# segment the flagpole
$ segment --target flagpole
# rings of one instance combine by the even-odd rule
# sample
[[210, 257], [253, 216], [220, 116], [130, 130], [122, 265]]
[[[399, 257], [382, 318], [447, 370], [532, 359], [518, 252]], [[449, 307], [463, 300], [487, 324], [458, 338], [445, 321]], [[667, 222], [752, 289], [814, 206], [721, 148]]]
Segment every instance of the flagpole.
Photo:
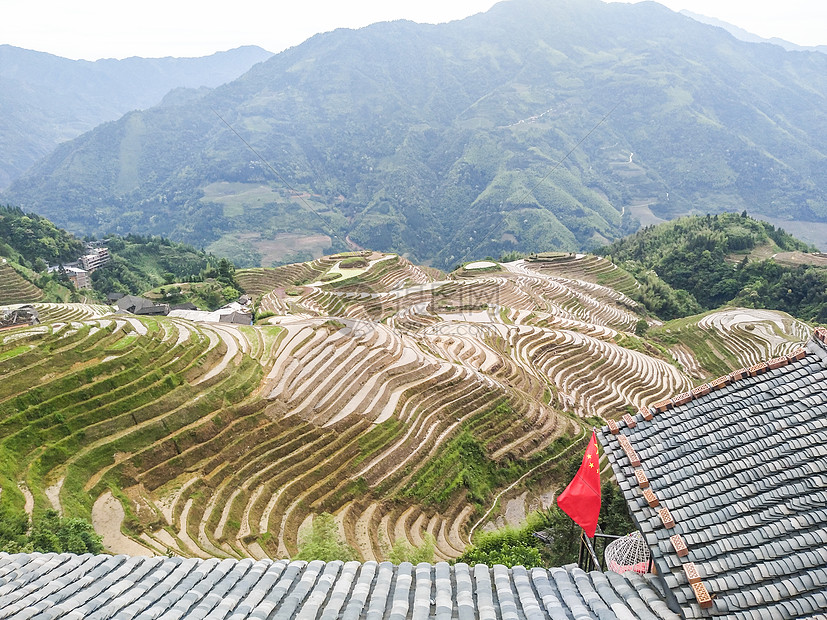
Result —
[[581, 527], [581, 539], [585, 541], [587, 547], [590, 555], [595, 567], [595, 570], [600, 570], [600, 563], [598, 559], [590, 538], [586, 535], [584, 529], [583, 531]]
[[[596, 570], [600, 570], [600, 563], [597, 557], [596, 552], [593, 546], [592, 541], [585, 533], [585, 531], [581, 529], [583, 538], [585, 539], [588, 550], [593, 562]], [[596, 434], [597, 427], [593, 426], [593, 434]]]

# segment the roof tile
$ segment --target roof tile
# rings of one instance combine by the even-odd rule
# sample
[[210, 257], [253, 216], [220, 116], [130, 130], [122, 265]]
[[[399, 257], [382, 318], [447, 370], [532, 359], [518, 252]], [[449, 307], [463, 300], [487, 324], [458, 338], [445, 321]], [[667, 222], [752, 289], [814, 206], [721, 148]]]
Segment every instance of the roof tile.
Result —
[[[776, 598], [812, 601], [812, 592], [827, 590], [827, 584], [809, 589], [804, 586], [815, 582], [816, 571], [824, 570], [827, 582], [827, 392], [822, 388], [827, 380], [827, 347], [813, 339], [806, 345], [806, 356], [799, 352], [778, 357], [770, 364], [753, 364], [753, 376], [742, 369], [710, 384], [711, 392], [679, 405], [664, 400], [653, 419], [625, 432], [629, 446], [633, 446], [643, 463], [651, 497], [657, 497], [678, 523], [669, 531], [645, 501], [637, 478], [616, 438], [604, 432], [599, 435], [634, 517], [646, 538], [665, 583], [673, 588], [687, 618], [703, 614], [693, 594], [672, 578], [682, 567], [678, 551], [662, 537], [678, 531], [689, 549], [689, 556], [716, 582], [703, 582], [721, 604], [729, 597], [747, 618], [770, 606], [781, 609]], [[612, 461], [614, 452], [625, 456]]]

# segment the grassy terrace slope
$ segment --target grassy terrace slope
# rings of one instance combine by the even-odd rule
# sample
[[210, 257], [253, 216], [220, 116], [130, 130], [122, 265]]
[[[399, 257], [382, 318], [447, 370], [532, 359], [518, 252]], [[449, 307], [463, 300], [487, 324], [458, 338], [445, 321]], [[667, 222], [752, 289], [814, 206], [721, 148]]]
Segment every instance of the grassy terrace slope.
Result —
[[27, 303], [37, 301], [43, 298], [43, 292], [33, 284], [24, 278], [4, 259], [0, 257], [0, 305], [20, 303]]
[[807, 327], [778, 313], [732, 310], [653, 327], [653, 339], [633, 336], [641, 309], [624, 291], [635, 283], [604, 260], [583, 256], [506, 263], [477, 273], [471, 268], [450, 275], [417, 267], [398, 256], [367, 252], [326, 257], [306, 264], [238, 272], [238, 280], [258, 295], [259, 310], [274, 314], [255, 326], [194, 323], [181, 319], [111, 315], [107, 307], [75, 304], [37, 304], [44, 324], [0, 332], [0, 504], [37, 513], [50, 507], [91, 518], [112, 551], [224, 557], [295, 555], [301, 530], [320, 511], [333, 512], [344, 536], [364, 559], [384, 558], [396, 539], [420, 545], [428, 533], [435, 538], [437, 558], [457, 557], [466, 545], [470, 528], [487, 512], [498, 492], [525, 474], [526, 479], [502, 499], [491, 520], [542, 502], [542, 494], [557, 487], [555, 460], [598, 417], [616, 417], [633, 407], [685, 390], [709, 374], [785, 351], [807, 337]]

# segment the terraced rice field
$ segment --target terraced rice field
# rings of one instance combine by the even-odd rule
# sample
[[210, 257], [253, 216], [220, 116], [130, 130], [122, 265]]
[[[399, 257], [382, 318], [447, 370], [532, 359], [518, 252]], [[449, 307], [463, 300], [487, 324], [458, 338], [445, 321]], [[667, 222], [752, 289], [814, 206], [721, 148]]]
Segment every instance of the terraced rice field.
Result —
[[42, 291], [34, 285], [25, 279], [10, 265], [4, 259], [0, 259], [0, 305], [23, 303], [28, 303], [39, 301], [43, 296]]
[[[469, 541], [469, 530], [501, 515], [489, 509], [503, 488], [502, 507], [549, 497], [559, 482], [545, 475], [557, 456], [593, 422], [689, 389], [696, 380], [665, 351], [638, 341], [630, 333], [639, 317], [637, 305], [623, 293], [594, 280], [606, 266], [589, 258], [568, 257], [569, 275], [529, 262], [507, 263], [501, 271], [454, 279], [396, 257], [366, 253], [358, 269], [344, 255], [271, 270], [244, 270], [239, 278], [259, 295], [260, 309], [275, 313], [266, 323], [250, 327], [109, 314], [107, 306], [38, 305], [44, 325], [0, 332], [0, 501], [35, 513], [54, 506], [68, 514], [91, 517], [112, 551], [209, 557], [288, 557], [297, 552], [301, 530], [320, 512], [333, 512], [342, 534], [364, 559], [385, 559], [392, 543], [401, 539], [417, 546], [433, 535], [438, 559], [457, 557]], [[703, 375], [709, 346], [731, 351], [722, 362], [731, 365], [781, 353], [809, 336], [806, 326], [774, 313], [727, 311], [664, 327], [675, 337], [675, 356], [686, 369]], [[703, 350], [693, 339], [714, 342]]]
[[719, 376], [742, 367], [748, 367], [761, 361], [789, 353], [810, 337], [812, 329], [807, 325], [782, 312], [777, 311], [733, 308], [711, 313], [704, 316], [677, 320], [668, 323], [655, 334], [667, 344], [675, 357], [690, 374], [697, 379]]
[[578, 280], [608, 287], [625, 295], [629, 295], [640, 286], [633, 276], [607, 259], [597, 256], [565, 253], [535, 255], [527, 261], [532, 268], [544, 274]]

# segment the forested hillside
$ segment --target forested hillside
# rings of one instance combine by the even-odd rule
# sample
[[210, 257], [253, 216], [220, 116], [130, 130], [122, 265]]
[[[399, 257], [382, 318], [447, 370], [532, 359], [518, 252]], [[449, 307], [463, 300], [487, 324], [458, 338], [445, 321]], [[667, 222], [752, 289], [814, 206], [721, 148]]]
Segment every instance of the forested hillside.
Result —
[[160, 234], [252, 263], [270, 265], [283, 257], [345, 250], [345, 240], [372, 249], [403, 252], [413, 260], [445, 269], [465, 260], [512, 251], [590, 250], [617, 239], [644, 223], [695, 213], [747, 210], [778, 218], [826, 224], [827, 211], [827, 54], [788, 52], [776, 46], [747, 43], [653, 3], [604, 3], [598, 0], [511, 0], [465, 20], [433, 26], [398, 21], [319, 35], [260, 64], [234, 82], [196, 96], [169, 99], [164, 106], [130, 114], [67, 143], [10, 188], [8, 196], [78, 233]]
[[[200, 306], [212, 309], [238, 297], [240, 288], [234, 277], [235, 267], [230, 261], [161, 237], [148, 237], [130, 234], [124, 237], [111, 235], [102, 242], [110, 250], [111, 261], [93, 272], [91, 278], [94, 291], [86, 291], [86, 295], [103, 302], [111, 292], [137, 295], [174, 283], [188, 283], [170, 288], [172, 302], [194, 301]], [[41, 216], [25, 212], [18, 207], [0, 206], [0, 304], [46, 301], [68, 301], [74, 290], [67, 277], [59, 272], [47, 273], [47, 266], [75, 262], [86, 251], [84, 242]], [[163, 300], [167, 299], [166, 292], [157, 296]]]
[[0, 304], [21, 303], [39, 301], [65, 301], [69, 299], [70, 293], [68, 280], [46, 275], [47, 263], [55, 264], [75, 260], [84, 248], [83, 243], [73, 235], [57, 227], [47, 219], [32, 213], [26, 213], [17, 207], [0, 206]]
[[729, 213], [684, 218], [654, 227], [648, 227], [598, 251], [642, 278], [651, 270], [672, 287], [687, 294], [683, 302], [662, 313], [663, 318], [673, 318], [731, 303], [746, 307], [782, 310], [805, 320], [827, 321], [827, 256], [813, 253], [815, 249], [770, 224], [750, 218], [745, 212], [740, 215]]
[[83, 243], [78, 238], [53, 224], [50, 220], [32, 213], [26, 213], [18, 207], [0, 206], [0, 256], [5, 256], [38, 271], [45, 269], [45, 263], [54, 264], [76, 260], [83, 250]]

